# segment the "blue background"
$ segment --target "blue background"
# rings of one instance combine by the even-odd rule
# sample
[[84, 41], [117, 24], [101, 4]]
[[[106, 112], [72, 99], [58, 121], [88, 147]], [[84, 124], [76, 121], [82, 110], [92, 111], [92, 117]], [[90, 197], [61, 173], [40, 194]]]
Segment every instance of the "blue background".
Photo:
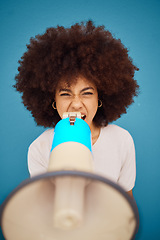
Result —
[[[58, 0], [1, 0], [0, 7], [0, 69], [0, 79], [1, 83], [0, 92], [0, 196], [0, 203], [2, 203], [9, 193], [23, 180], [29, 177], [26, 158], [28, 145], [39, 135], [44, 131], [44, 127], [37, 127], [30, 113], [24, 107], [21, 102], [20, 94], [13, 89], [14, 77], [17, 72], [18, 61], [26, 49], [26, 45], [29, 41], [30, 37], [44, 32], [47, 27], [59, 25], [69, 26], [78, 21], [92, 19], [96, 25], [103, 24], [118, 38], [127, 46], [130, 52], [130, 56], [134, 59], [134, 63], [141, 69], [136, 74], [136, 78], [140, 86], [140, 93], [139, 97], [135, 99], [135, 103], [128, 109], [128, 113], [122, 116], [116, 123], [125, 128], [132, 134], [135, 142], [137, 161], [137, 176], [136, 185], [134, 191], [134, 196], [139, 209], [140, 219], [140, 228], [136, 238], [141, 240], [160, 239], [160, 222], [159, 224], [160, 210], [159, 198], [160, 196], [160, 182], [159, 178], [160, 162], [160, 141], [159, 143], [160, 129], [159, 123], [160, 115], [159, 107], [160, 103], [160, 87], [159, 74], [160, 66], [159, 62], [160, 50], [160, 0], [105, 0]], [[0, 239], [3, 239], [2, 233], [0, 233]]]

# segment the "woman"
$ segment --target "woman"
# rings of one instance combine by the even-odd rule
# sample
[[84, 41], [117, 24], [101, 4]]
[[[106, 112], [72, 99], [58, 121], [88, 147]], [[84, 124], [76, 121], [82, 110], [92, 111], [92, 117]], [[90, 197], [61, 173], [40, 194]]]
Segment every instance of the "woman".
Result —
[[69, 28], [59, 27], [47, 29], [43, 35], [39, 35], [31, 39], [28, 49], [22, 57], [16, 78], [16, 83], [14, 86], [22, 95], [23, 103], [32, 114], [37, 124], [46, 127], [51, 127], [52, 129], [47, 130], [30, 145], [28, 155], [28, 164], [31, 177], [47, 171], [51, 146], [53, 137], [53, 129], [57, 122], [61, 119], [64, 112], [81, 112], [83, 120], [87, 122], [91, 129], [93, 157], [96, 172], [103, 175], [119, 184], [132, 196], [132, 192], [135, 182], [135, 153], [133, 140], [129, 133], [125, 130], [115, 125], [108, 124], [120, 117], [126, 110], [129, 105], [133, 102], [133, 98], [137, 95], [138, 87], [137, 83], [134, 77], [135, 70], [137, 70], [128, 54], [128, 50], [123, 45], [120, 40], [115, 39], [109, 31], [105, 30], [104, 26], [95, 27], [91, 20], [86, 23], [76, 24]]

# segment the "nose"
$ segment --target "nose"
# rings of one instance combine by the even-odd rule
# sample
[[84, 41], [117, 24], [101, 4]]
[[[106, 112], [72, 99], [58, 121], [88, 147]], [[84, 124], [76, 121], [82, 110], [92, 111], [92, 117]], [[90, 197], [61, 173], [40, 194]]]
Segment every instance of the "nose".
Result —
[[74, 96], [74, 98], [72, 100], [70, 107], [71, 107], [73, 111], [77, 111], [77, 110], [81, 109], [81, 108], [83, 105], [81, 98], [78, 96]]

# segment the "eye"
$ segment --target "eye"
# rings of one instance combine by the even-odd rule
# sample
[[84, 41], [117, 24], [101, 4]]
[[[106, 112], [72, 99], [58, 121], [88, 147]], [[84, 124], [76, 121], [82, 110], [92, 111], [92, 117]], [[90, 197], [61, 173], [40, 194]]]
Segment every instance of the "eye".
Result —
[[72, 96], [68, 93], [61, 93], [60, 96]]
[[93, 95], [93, 92], [85, 92], [81, 95], [87, 95], [85, 96], [89, 95]]

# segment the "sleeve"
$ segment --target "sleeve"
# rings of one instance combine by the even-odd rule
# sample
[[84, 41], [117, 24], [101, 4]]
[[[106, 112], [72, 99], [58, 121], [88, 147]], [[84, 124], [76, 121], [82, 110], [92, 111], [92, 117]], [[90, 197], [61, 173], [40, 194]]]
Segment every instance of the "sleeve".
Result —
[[132, 190], [135, 184], [136, 174], [136, 165], [135, 152], [135, 148], [133, 140], [130, 134], [128, 132], [128, 138], [127, 136], [125, 143], [124, 141], [123, 155], [123, 159], [122, 164], [118, 181], [118, 185], [119, 184], [126, 190], [124, 191], [128, 191]]
[[43, 154], [42, 155], [41, 151], [36, 144], [31, 144], [28, 150], [28, 169], [31, 177], [32, 177], [39, 174], [45, 173], [47, 170], [47, 166], [46, 166]]
[[47, 172], [49, 162], [50, 154], [51, 147], [53, 138], [53, 129], [49, 130], [48, 130], [43, 133], [29, 146], [28, 151], [28, 169], [31, 177], [33, 176]]

